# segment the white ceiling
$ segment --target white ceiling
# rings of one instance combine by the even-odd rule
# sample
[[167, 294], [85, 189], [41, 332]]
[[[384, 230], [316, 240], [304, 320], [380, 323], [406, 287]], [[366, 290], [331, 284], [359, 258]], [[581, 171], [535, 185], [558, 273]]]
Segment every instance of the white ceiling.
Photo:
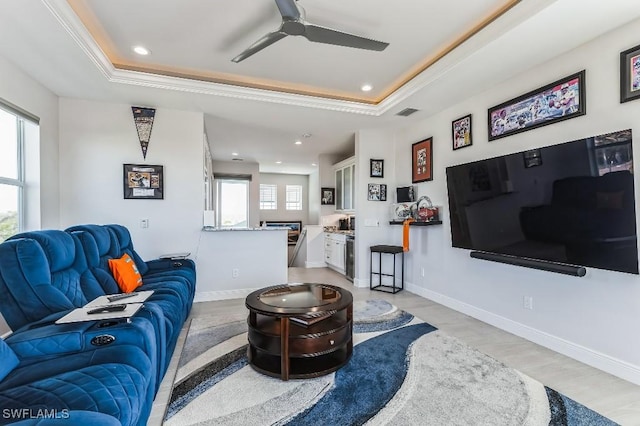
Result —
[[[214, 159], [231, 160], [231, 152], [238, 152], [245, 161], [258, 161], [262, 172], [310, 173], [320, 154], [352, 152], [355, 130], [381, 126], [403, 126], [424, 118], [640, 16], [637, 0], [576, 0], [450, 0], [446, 1], [404, 0], [300, 0], [309, 22], [391, 43], [383, 53], [308, 42], [302, 37], [287, 37], [237, 65], [230, 60], [263, 35], [278, 28], [281, 20], [274, 0], [136, 0], [2, 0], [0, 17], [0, 53], [59, 96], [203, 112]], [[153, 54], [142, 58], [131, 52], [132, 45], [144, 44]], [[407, 119], [394, 114], [408, 106], [421, 110]], [[371, 83], [375, 89], [368, 94], [358, 91], [361, 84]], [[303, 144], [295, 147], [294, 140], [302, 139]]]

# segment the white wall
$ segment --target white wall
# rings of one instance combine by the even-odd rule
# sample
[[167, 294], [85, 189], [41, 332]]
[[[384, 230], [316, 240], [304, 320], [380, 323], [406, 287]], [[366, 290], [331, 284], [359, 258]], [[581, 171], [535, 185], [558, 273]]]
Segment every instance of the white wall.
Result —
[[[637, 44], [640, 22], [636, 22], [604, 36], [558, 58], [482, 93], [396, 134], [396, 180], [403, 184], [410, 180], [411, 160], [411, 144], [429, 136], [434, 137], [434, 181], [418, 184], [418, 195], [428, 195], [436, 204], [445, 206], [442, 214], [444, 225], [412, 229], [407, 277], [410, 291], [432, 299], [636, 383], [640, 383], [640, 340], [637, 336], [640, 328], [640, 276], [588, 268], [587, 276], [580, 278], [472, 259], [468, 250], [452, 248], [448, 219], [445, 168], [450, 165], [577, 139], [632, 127], [636, 139], [634, 156], [640, 159], [640, 102], [619, 103], [619, 52]], [[487, 136], [487, 108], [586, 68], [586, 83], [587, 115], [508, 137], [489, 143]], [[468, 113], [473, 113], [473, 146], [456, 151], [451, 148], [451, 121]], [[383, 231], [361, 227], [362, 215], [358, 215], [358, 239], [373, 242]], [[380, 143], [383, 132], [360, 132], [359, 146], [364, 147], [371, 143]], [[533, 296], [534, 310], [523, 309], [523, 296]], [[636, 175], [636, 202], [640, 201], [639, 191], [640, 183]], [[426, 277], [420, 276], [423, 267]]]
[[[321, 193], [321, 188], [326, 187], [335, 189], [336, 185], [335, 176], [335, 172], [333, 165], [344, 159], [341, 156], [325, 154], [321, 154], [319, 158], [318, 168], [319, 172], [319, 185], [315, 188], [310, 188], [311, 191], [316, 191], [319, 198]], [[320, 205], [318, 199], [318, 204], [320, 208], [320, 220], [317, 224], [322, 224], [322, 216], [332, 215], [335, 214], [336, 205]]]
[[[203, 156], [203, 114], [159, 108], [156, 113], [146, 160], [143, 159], [130, 105], [61, 98], [60, 103], [60, 228], [86, 223], [117, 223], [129, 227], [137, 251], [147, 260], [165, 253], [185, 251], [195, 253], [197, 249], [204, 205]], [[164, 200], [135, 200], [123, 198], [123, 163], [164, 165]], [[139, 224], [142, 218], [149, 218], [149, 227], [143, 230]]]
[[243, 298], [253, 291], [264, 287], [287, 283], [287, 231], [278, 229], [254, 230], [229, 230], [201, 231], [200, 246], [196, 259], [198, 267], [198, 281], [195, 302], [201, 301], [237, 298]]
[[[271, 184], [277, 186], [277, 210], [260, 210], [260, 221], [301, 221], [303, 225], [309, 224], [309, 175], [304, 175], [265, 173], [260, 173], [259, 178], [259, 184]], [[286, 210], [286, 185], [298, 185], [302, 186], [302, 210]]]
[[308, 181], [309, 194], [308, 197], [308, 224], [319, 224], [320, 222], [321, 202], [320, 187], [320, 174], [318, 170], [317, 170], [309, 174]]
[[4, 99], [30, 113], [40, 118], [40, 136], [35, 138], [36, 144], [27, 144], [26, 149], [26, 173], [27, 195], [26, 206], [27, 212], [26, 228], [30, 230], [42, 228], [57, 228], [59, 224], [59, 187], [58, 172], [59, 168], [58, 159], [58, 97], [4, 58], [0, 57], [0, 98]]
[[[356, 135], [356, 192], [355, 197], [356, 207], [355, 272], [354, 285], [361, 287], [368, 287], [370, 274], [370, 247], [374, 245], [401, 245], [402, 226], [389, 226], [390, 205], [394, 202], [396, 182], [396, 153], [394, 140], [395, 136], [392, 130], [360, 130]], [[371, 201], [367, 199], [369, 183], [387, 184], [387, 201]], [[384, 178], [370, 178], [370, 159], [384, 159]], [[389, 273], [392, 268], [388, 263], [393, 261], [391, 255], [383, 255], [383, 273]], [[390, 284], [389, 281], [382, 284]]]

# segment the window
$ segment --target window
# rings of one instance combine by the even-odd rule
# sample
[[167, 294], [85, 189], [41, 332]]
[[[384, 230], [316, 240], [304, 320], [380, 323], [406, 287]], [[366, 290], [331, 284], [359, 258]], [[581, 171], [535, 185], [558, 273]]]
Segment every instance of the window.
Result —
[[12, 235], [21, 231], [23, 227], [23, 192], [24, 188], [23, 153], [25, 126], [25, 120], [21, 117], [4, 109], [0, 106], [0, 243]]
[[227, 228], [244, 227], [248, 227], [248, 204], [249, 184], [249, 180], [233, 179], [216, 179], [217, 197], [217, 222], [219, 227]]
[[302, 210], [302, 185], [286, 185], [286, 210]]
[[269, 184], [260, 184], [260, 210], [277, 210], [277, 185]]

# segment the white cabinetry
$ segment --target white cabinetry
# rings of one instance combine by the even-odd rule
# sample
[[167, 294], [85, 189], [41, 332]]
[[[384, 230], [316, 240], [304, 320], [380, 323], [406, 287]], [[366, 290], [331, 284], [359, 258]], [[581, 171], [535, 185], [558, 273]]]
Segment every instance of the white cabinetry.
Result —
[[325, 262], [329, 267], [343, 273], [345, 272], [345, 258], [346, 236], [342, 234], [329, 233], [325, 233]]
[[351, 157], [343, 161], [334, 165], [336, 186], [336, 211], [355, 211], [355, 157]]

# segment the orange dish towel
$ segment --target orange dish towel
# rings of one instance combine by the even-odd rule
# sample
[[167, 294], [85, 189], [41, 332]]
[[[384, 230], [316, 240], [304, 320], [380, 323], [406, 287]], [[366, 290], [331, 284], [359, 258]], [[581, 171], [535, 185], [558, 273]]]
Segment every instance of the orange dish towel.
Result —
[[415, 220], [411, 218], [408, 219], [406, 219], [403, 223], [403, 249], [404, 253], [409, 251], [409, 224]]

